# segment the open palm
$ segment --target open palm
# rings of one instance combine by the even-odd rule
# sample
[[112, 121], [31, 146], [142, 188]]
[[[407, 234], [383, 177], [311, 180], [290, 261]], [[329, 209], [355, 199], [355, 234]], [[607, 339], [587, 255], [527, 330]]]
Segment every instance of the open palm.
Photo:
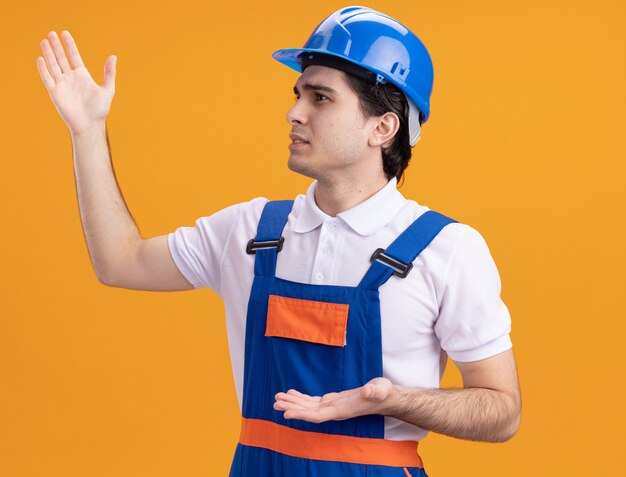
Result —
[[363, 386], [353, 389], [326, 394], [322, 396], [310, 396], [293, 389], [286, 392], [279, 392], [275, 396], [274, 410], [284, 411], [284, 419], [299, 419], [316, 423], [325, 422], [331, 420], [343, 420], [363, 415], [379, 413], [382, 409], [382, 404], [392, 394], [393, 384], [387, 378], [379, 377], [371, 380]]
[[104, 81], [101, 87], [94, 81], [84, 65], [75, 42], [68, 31], [63, 31], [62, 36], [67, 52], [67, 57], [57, 33], [51, 31], [47, 38], [40, 42], [45, 58], [37, 57], [38, 70], [56, 108], [72, 134], [80, 134], [105, 119], [109, 112], [115, 90], [116, 56], [109, 56], [105, 62], [104, 73]]

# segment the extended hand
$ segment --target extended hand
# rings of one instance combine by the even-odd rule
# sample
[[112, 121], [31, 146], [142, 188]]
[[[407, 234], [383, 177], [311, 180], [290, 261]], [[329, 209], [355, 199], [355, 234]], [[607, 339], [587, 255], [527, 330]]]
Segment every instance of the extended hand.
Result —
[[275, 397], [274, 409], [284, 411], [284, 419], [298, 419], [318, 423], [333, 420], [343, 420], [363, 415], [380, 413], [385, 407], [385, 403], [391, 395], [393, 390], [393, 384], [388, 379], [380, 377], [373, 379], [361, 387], [341, 392], [331, 393], [321, 396], [310, 396], [291, 389], [287, 393], [279, 392]]
[[104, 121], [109, 111], [115, 89], [116, 56], [108, 56], [104, 68], [104, 81], [102, 87], [95, 83], [84, 65], [75, 42], [68, 31], [63, 31], [62, 35], [68, 54], [67, 58], [57, 32], [50, 32], [47, 39], [42, 40], [40, 44], [45, 57], [45, 61], [41, 56], [37, 57], [37, 66], [42, 79], [58, 111], [73, 135], [82, 133], [100, 122]]

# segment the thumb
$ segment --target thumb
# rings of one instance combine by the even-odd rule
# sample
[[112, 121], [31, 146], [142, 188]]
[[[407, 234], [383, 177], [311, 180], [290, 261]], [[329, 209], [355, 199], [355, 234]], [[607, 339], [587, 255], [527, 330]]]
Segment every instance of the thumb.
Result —
[[110, 55], [105, 62], [104, 71], [104, 78], [103, 87], [107, 89], [115, 89], [115, 82], [116, 70], [117, 56], [113, 55]]
[[387, 393], [385, 387], [376, 382], [370, 382], [365, 384], [362, 391], [362, 395], [365, 399], [373, 401], [382, 401], [387, 397]]

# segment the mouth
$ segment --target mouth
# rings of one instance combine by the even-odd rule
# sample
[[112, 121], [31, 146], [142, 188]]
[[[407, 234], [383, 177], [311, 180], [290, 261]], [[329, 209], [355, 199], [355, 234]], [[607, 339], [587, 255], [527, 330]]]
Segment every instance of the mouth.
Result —
[[306, 142], [297, 142], [295, 141], [289, 144], [289, 148], [290, 150], [294, 150], [302, 148], [306, 146], [310, 143]]
[[298, 149], [303, 147], [309, 144], [309, 142], [298, 136], [294, 134], [290, 134], [290, 139], [291, 137], [292, 141], [289, 145], [290, 150], [291, 149]]

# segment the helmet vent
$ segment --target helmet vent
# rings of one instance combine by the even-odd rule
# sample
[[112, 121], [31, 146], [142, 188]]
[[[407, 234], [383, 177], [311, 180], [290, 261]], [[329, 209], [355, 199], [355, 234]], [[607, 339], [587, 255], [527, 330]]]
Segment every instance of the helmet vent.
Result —
[[408, 75], [409, 69], [409, 68], [404, 66], [401, 62], [397, 62], [395, 63], [394, 63], [390, 71], [393, 75], [400, 79], [405, 80], [407, 75]]

